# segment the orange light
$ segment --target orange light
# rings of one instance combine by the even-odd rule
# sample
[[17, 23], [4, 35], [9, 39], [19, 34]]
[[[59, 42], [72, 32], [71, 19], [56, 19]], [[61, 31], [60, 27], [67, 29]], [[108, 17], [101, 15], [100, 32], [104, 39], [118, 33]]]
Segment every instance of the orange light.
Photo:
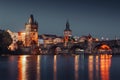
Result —
[[27, 56], [20, 56], [19, 60], [18, 61], [18, 68], [19, 72], [18, 75], [19, 73], [18, 77], [19, 79], [17, 80], [27, 80], [26, 73], [26, 67], [27, 69], [26, 60]]
[[102, 50], [111, 50], [111, 49], [108, 45], [104, 44], [102, 46], [101, 45], [99, 49]]
[[[111, 63], [111, 55], [101, 55], [100, 58], [100, 70], [101, 74], [100, 72], [101, 78], [103, 80], [109, 80], [110, 69]], [[103, 57], [104, 57], [104, 58], [103, 59]]]
[[66, 36], [65, 37], [65, 42], [68, 42], [68, 38], [70, 37]]
[[89, 80], [93, 80], [93, 71], [94, 65], [93, 67], [94, 60], [92, 59], [94, 59], [93, 55], [90, 55], [88, 58], [88, 69], [89, 73], [88, 71], [89, 75]]

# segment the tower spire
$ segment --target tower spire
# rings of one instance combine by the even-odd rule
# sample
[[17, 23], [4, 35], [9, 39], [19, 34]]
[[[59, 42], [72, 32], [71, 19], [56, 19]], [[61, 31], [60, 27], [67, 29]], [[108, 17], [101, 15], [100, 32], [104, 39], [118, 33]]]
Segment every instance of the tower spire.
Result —
[[66, 28], [69, 28], [70, 24], [69, 26], [69, 21], [67, 20], [66, 24]]
[[66, 22], [66, 26], [65, 31], [72, 31], [70, 29], [70, 25], [68, 19]]
[[29, 20], [30, 25], [31, 24], [34, 23], [34, 19], [33, 14], [31, 14]]

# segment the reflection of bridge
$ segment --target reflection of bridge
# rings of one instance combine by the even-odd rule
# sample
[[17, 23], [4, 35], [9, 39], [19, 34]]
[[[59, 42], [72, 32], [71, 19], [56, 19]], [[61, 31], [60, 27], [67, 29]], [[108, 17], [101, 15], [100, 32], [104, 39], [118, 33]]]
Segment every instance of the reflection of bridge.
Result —
[[101, 53], [104, 52], [105, 53], [109, 53], [107, 52], [112, 53], [120, 53], [120, 40], [109, 40], [105, 41], [101, 41], [93, 42], [88, 42], [74, 43], [68, 43], [68, 45], [66, 46], [64, 46], [64, 43], [54, 44], [48, 45], [46, 48], [47, 52], [52, 53], [58, 52], [61, 53], [74, 53], [78, 52], [91, 53], [99, 53], [97, 52]]

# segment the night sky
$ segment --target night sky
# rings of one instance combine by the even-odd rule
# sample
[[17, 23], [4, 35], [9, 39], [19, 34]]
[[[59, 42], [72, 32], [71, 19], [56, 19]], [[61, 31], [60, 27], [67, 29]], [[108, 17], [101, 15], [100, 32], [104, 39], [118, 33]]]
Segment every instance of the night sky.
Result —
[[30, 15], [31, 14], [33, 14], [36, 21], [38, 22], [39, 26], [39, 34], [45, 34], [43, 33], [62, 35], [65, 28], [66, 21], [69, 20], [70, 26], [73, 32], [73, 35], [76, 36], [88, 35], [89, 33], [94, 37], [96, 37], [101, 38], [102, 36], [107, 38], [114, 39], [116, 35], [116, 37], [120, 38], [120, 1], [112, 0], [0, 0], [0, 29], [9, 29], [16, 32], [20, 31], [24, 31], [25, 25], [26, 21], [27, 22]]

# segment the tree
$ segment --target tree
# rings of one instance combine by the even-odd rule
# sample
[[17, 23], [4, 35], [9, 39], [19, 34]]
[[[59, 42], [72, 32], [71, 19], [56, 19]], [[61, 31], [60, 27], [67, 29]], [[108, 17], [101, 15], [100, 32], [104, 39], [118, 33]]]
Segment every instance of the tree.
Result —
[[0, 52], [6, 52], [4, 51], [8, 50], [8, 46], [12, 43], [12, 39], [10, 35], [7, 31], [3, 30], [0, 30]]

